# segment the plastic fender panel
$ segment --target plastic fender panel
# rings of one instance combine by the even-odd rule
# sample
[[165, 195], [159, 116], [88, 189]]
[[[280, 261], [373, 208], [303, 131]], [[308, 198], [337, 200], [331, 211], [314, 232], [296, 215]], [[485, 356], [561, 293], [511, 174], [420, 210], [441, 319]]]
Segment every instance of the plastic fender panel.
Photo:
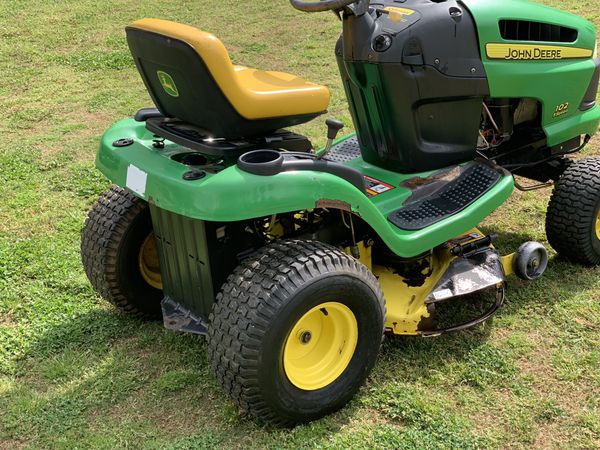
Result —
[[[385, 182], [393, 188], [371, 198], [347, 181], [329, 173], [313, 171], [299, 171], [283, 172], [273, 176], [252, 175], [233, 165], [216, 173], [206, 173], [201, 179], [185, 180], [184, 176], [191, 167], [176, 161], [177, 155], [188, 150], [166, 141], [163, 149], [153, 148], [153, 135], [144, 128], [144, 124], [128, 119], [117, 124], [104, 134], [96, 162], [98, 169], [114, 183], [130, 190], [156, 207], [190, 218], [216, 222], [231, 222], [320, 207], [350, 210], [365, 220], [394, 252], [403, 257], [416, 256], [474, 227], [503, 203], [512, 193], [514, 186], [512, 177], [506, 176], [483, 197], [467, 208], [425, 229], [414, 231], [399, 229], [386, 218], [406, 201], [413, 192], [400, 186], [402, 182], [415, 175], [405, 175], [379, 168], [364, 161], [359, 157], [347, 163], [368, 177]], [[131, 144], [124, 147], [116, 147], [112, 144], [121, 139], [131, 139]], [[428, 177], [431, 171], [420, 175]]]
[[[482, 59], [487, 74], [491, 98], [534, 98], [540, 102], [543, 110], [542, 125], [547, 136], [549, 146], [557, 145], [579, 135], [596, 133], [600, 120], [600, 110], [598, 106], [582, 111], [580, 107], [593, 80], [596, 64], [592, 57], [596, 44], [596, 31], [592, 23], [575, 15], [531, 2], [519, 0], [504, 0], [500, 3], [492, 0], [463, 0], [463, 4], [468, 8], [476, 23]], [[532, 31], [525, 32], [524, 27]]]
[[[178, 154], [187, 150], [166, 141], [164, 150], [153, 149], [153, 135], [144, 128], [144, 124], [128, 119], [117, 124], [104, 134], [96, 162], [98, 169], [117, 185], [127, 188], [137, 195], [160, 208], [192, 218], [222, 222], [235, 221], [310, 208], [314, 208], [317, 202], [325, 200], [338, 200], [348, 208], [358, 207], [364, 203], [373, 209], [364, 193], [345, 180], [329, 173], [309, 171], [285, 172], [272, 176], [259, 176], [242, 171], [236, 166], [231, 166], [217, 173], [205, 173], [201, 179], [185, 180], [184, 176], [192, 167], [176, 161]], [[128, 137], [134, 142], [126, 147], [115, 147], [112, 142]]]

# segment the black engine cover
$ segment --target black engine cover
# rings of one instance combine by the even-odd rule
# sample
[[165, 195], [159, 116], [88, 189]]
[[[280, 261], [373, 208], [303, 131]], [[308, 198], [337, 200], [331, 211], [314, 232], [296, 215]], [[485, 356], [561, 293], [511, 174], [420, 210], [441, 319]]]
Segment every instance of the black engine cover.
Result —
[[456, 1], [407, 0], [403, 2], [389, 0], [372, 2], [369, 13], [362, 16], [344, 15], [344, 32], [336, 48], [337, 58], [361, 147], [363, 157], [367, 162], [404, 173], [412, 173], [431, 170], [474, 159], [482, 110], [483, 99], [489, 95], [489, 87], [480, 54], [475, 23], [467, 9]]

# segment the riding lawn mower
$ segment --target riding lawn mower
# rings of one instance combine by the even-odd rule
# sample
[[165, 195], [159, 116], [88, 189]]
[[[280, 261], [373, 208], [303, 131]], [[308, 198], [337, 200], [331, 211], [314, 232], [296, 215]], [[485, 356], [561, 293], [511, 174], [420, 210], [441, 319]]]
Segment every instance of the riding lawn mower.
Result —
[[[334, 50], [356, 132], [338, 139], [343, 123], [327, 119], [327, 145], [316, 150], [308, 138], [288, 129], [327, 113], [330, 90], [287, 73], [264, 71], [233, 64], [224, 45], [213, 35], [190, 26], [159, 19], [140, 19], [126, 28], [127, 39], [134, 61], [154, 104], [108, 129], [102, 138], [96, 165], [114, 184], [91, 209], [82, 237], [82, 259], [87, 275], [98, 293], [123, 311], [147, 319], [162, 318], [166, 329], [206, 336], [211, 367], [220, 385], [240, 407], [267, 423], [288, 426], [313, 420], [344, 407], [369, 376], [385, 334], [431, 337], [476, 326], [494, 315], [504, 303], [507, 277], [514, 274], [528, 281], [542, 276], [548, 264], [548, 252], [540, 243], [526, 242], [511, 255], [501, 255], [494, 246], [494, 236], [481, 232], [477, 226], [511, 197], [514, 189], [530, 190], [554, 186], [546, 223], [548, 241], [563, 258], [588, 266], [600, 265], [600, 158], [569, 159], [583, 149], [599, 128], [600, 108], [596, 103], [600, 73], [595, 30], [591, 23], [573, 15], [523, 0], [291, 0], [292, 7], [305, 12], [334, 11], [344, 30]], [[474, 295], [483, 304], [478, 313], [451, 324], [440, 320], [444, 304], [463, 305]]]

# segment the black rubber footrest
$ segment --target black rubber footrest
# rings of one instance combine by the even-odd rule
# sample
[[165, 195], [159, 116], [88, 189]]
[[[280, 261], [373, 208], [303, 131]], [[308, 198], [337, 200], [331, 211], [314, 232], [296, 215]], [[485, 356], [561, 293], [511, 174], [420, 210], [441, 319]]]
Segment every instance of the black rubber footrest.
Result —
[[360, 146], [356, 137], [353, 137], [333, 146], [330, 152], [325, 159], [332, 161], [340, 163], [344, 163], [355, 159], [361, 156]]
[[448, 183], [432, 195], [421, 199], [398, 210], [389, 215], [388, 219], [399, 228], [406, 230], [420, 230], [447, 218], [465, 209], [486, 193], [499, 182], [502, 176], [498, 171], [487, 165], [475, 162], [465, 167], [462, 174]]

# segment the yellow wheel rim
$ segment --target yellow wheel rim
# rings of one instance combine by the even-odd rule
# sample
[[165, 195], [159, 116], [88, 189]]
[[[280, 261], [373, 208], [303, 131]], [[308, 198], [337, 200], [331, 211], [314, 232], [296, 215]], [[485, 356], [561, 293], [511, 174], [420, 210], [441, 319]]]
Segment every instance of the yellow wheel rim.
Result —
[[599, 240], [600, 238], [600, 210], [596, 219], [595, 225], [596, 235], [596, 236]]
[[347, 368], [354, 354], [358, 340], [358, 325], [354, 313], [346, 306], [337, 302], [327, 302], [314, 307], [300, 318], [293, 328], [286, 341], [283, 356], [284, 370], [290, 382], [297, 387], [304, 390], [316, 390], [326, 387], [337, 379]]
[[163, 288], [158, 255], [154, 233], [151, 233], [144, 241], [140, 249], [138, 260], [140, 272], [143, 278], [148, 284], [157, 289], [163, 290]]

